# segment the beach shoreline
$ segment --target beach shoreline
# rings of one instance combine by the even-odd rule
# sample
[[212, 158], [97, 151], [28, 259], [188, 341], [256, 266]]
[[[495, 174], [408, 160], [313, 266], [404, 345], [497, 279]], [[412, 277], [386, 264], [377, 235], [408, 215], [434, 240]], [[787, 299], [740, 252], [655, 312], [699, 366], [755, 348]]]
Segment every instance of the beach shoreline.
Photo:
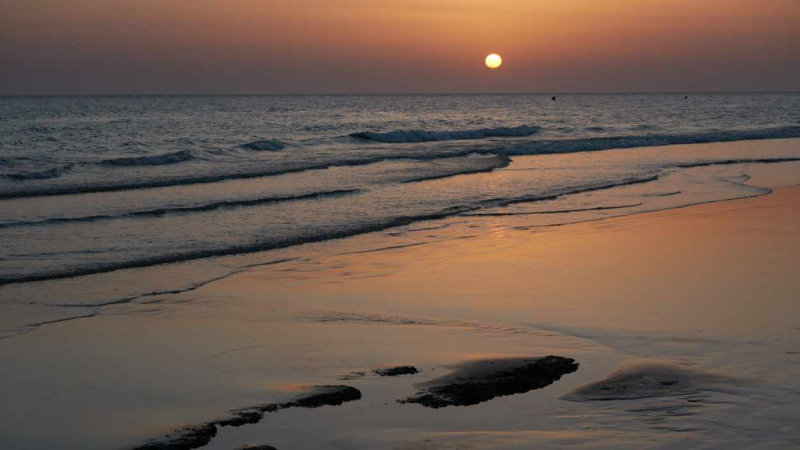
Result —
[[[279, 448], [331, 448], [332, 442], [348, 441], [355, 448], [410, 445], [432, 439], [443, 448], [460, 445], [471, 435], [486, 445], [514, 448], [535, 437], [554, 447], [565, 439], [592, 440], [615, 428], [591, 401], [581, 414], [598, 430], [576, 432], [574, 421], [551, 418], [534, 431], [515, 415], [542, 417], [572, 406], [558, 397], [585, 384], [594, 383], [622, 365], [649, 360], [714, 374], [757, 380], [775, 390], [787, 389], [799, 380], [786, 370], [796, 364], [800, 306], [792, 302], [800, 282], [790, 275], [800, 257], [800, 186], [778, 187], [769, 195], [553, 227], [518, 229], [502, 226], [501, 217], [493, 231], [484, 235], [469, 234], [469, 227], [449, 227], [435, 241], [415, 246], [338, 253], [316, 261], [291, 261], [252, 269], [185, 293], [161, 295], [136, 303], [107, 306], [94, 317], [49, 325], [27, 334], [0, 341], [0, 355], [20, 363], [3, 374], [3, 385], [10, 388], [3, 421], [26, 448], [43, 448], [46, 442], [24, 433], [33, 417], [54, 425], [51, 439], [60, 439], [66, 448], [81, 448], [83, 433], [95, 433], [99, 447], [131, 448], [185, 425], [204, 423], [251, 404], [286, 401], [304, 386], [346, 383], [363, 391], [363, 400], [339, 407], [275, 413], [257, 425], [224, 430], [204, 449], [224, 449], [261, 439]], [[493, 358], [545, 356], [551, 354], [575, 358], [582, 368], [548, 388], [434, 416], [420, 414], [435, 423], [434, 429], [419, 428], [417, 406], [392, 403], [415, 392], [414, 384], [430, 379], [465, 361]], [[708, 427], [680, 437], [722, 445], [734, 438], [726, 430], [711, 425], [755, 401], [741, 393], [732, 411], [709, 411]], [[419, 366], [423, 373], [390, 381], [371, 375], [340, 381], [349, 374], [400, 364]], [[781, 442], [796, 442], [800, 434], [770, 418], [760, 425]], [[630, 429], [608, 442], [610, 447], [636, 447], [642, 437]], [[636, 413], [604, 412], [622, 422], [635, 419]], [[774, 406], [783, 416], [796, 414], [794, 406]], [[394, 424], [405, 431], [399, 435], [381, 432]], [[82, 406], [91, 426], [73, 415]], [[512, 425], [484, 418], [493, 413]], [[770, 398], [764, 391], [753, 398]]]

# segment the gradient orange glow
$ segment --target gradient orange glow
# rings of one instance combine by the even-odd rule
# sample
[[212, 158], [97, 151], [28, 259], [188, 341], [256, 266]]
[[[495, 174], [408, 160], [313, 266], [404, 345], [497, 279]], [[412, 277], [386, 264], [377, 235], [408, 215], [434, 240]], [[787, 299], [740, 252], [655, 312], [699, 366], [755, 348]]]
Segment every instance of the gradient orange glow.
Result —
[[[115, 0], [0, 0], [0, 93], [131, 93], [436, 92], [649, 91], [716, 90], [800, 90], [800, 0], [563, 0], [558, 2], [539, 0], [337, 0]], [[474, 61], [500, 48], [514, 66], [492, 74]]]

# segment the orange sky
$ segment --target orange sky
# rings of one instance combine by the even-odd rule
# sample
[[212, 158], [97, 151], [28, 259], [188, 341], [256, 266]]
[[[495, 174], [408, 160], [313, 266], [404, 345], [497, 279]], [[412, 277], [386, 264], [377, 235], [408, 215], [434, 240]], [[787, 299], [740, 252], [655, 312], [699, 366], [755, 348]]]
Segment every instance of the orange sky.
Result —
[[[268, 0], [0, 0], [0, 94], [134, 93], [539, 92], [800, 90], [800, 0]], [[492, 51], [503, 55], [504, 66], [492, 72], [483, 66], [483, 58]]]

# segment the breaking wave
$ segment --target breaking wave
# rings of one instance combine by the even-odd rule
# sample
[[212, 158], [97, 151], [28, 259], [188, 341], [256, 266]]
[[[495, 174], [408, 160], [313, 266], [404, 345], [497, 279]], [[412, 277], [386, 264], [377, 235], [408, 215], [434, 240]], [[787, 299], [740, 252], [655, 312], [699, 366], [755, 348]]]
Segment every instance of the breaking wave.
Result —
[[364, 225], [354, 225], [348, 228], [302, 237], [273, 241], [259, 242], [217, 249], [203, 249], [191, 252], [167, 254], [115, 263], [101, 264], [79, 268], [74, 270], [54, 271], [46, 273], [16, 275], [0, 278], [0, 286], [9, 284], [67, 278], [103, 273], [126, 269], [147, 267], [156, 265], [169, 264], [200, 259], [258, 252], [279, 249], [309, 243], [345, 238], [367, 233], [408, 225], [420, 221], [444, 219], [475, 208], [451, 207], [438, 212], [414, 216], [402, 216], [376, 223]]
[[755, 164], [768, 164], [788, 162], [795, 162], [800, 161], [800, 157], [786, 157], [782, 158], [764, 158], [742, 159], [712, 160], [700, 161], [688, 163], [677, 164], [673, 167], [682, 168], [688, 168], [703, 167], [719, 165]]
[[101, 164], [120, 166], [155, 166], [179, 163], [191, 160], [195, 158], [193, 154], [189, 151], [184, 150], [173, 153], [135, 157], [126, 157], [103, 160]]
[[[376, 232], [424, 221], [438, 220], [473, 212], [486, 207], [505, 206], [516, 203], [552, 200], [567, 195], [613, 188], [619, 186], [648, 182], [658, 180], [658, 175], [646, 178], [630, 179], [574, 189], [569, 189], [549, 195], [529, 196], [507, 199], [484, 200], [474, 204], [455, 205], [433, 213], [400, 216], [367, 224], [351, 224], [341, 229], [328, 231], [310, 235], [268, 241], [256, 242], [223, 248], [201, 249], [191, 252], [166, 254], [123, 262], [93, 265], [72, 270], [54, 271], [47, 273], [14, 275], [0, 279], [0, 286], [9, 284], [57, 279], [69, 278], [133, 268], [149, 267], [154, 265], [169, 264], [193, 260], [273, 250], [304, 244], [345, 238], [367, 233]], [[209, 205], [213, 208], [222, 207]]]
[[[359, 156], [316, 163], [269, 168], [244, 172], [222, 173], [104, 184], [79, 184], [56, 186], [40, 186], [36, 188], [0, 192], [0, 200], [4, 199], [121, 191], [219, 182], [226, 180], [260, 178], [337, 167], [360, 166], [394, 160], [414, 160], [419, 161], [462, 157], [470, 155], [488, 155], [511, 156], [559, 154], [641, 147], [651, 147], [671, 145], [787, 138], [800, 138], [800, 125], [775, 128], [676, 135], [657, 135], [604, 137], [580, 139], [534, 140], [506, 145], [479, 145], [444, 148], [434, 152], [405, 151], [377, 156]], [[171, 154], [109, 160], [105, 163], [125, 166], [169, 164], [194, 158], [190, 152], [182, 151]], [[722, 164], [788, 162], [795, 159], [744, 159], [721, 162], [711, 161], [699, 163], [699, 165]], [[38, 176], [40, 179], [59, 176], [70, 168], [50, 172], [3, 175], [15, 180]]]
[[39, 221], [27, 221], [0, 223], [0, 228], [7, 228], [29, 226], [40, 226], [79, 222], [89, 222], [127, 218], [162, 216], [170, 214], [182, 214], [212, 211], [222, 209], [253, 206], [294, 201], [310, 200], [359, 193], [361, 189], [350, 189], [348, 190], [339, 190], [316, 192], [305, 194], [289, 196], [269, 197], [253, 199], [225, 201], [196, 206], [178, 207], [139, 211], [116, 215], [101, 215], [66, 218], [55, 218]]
[[526, 195], [516, 197], [487, 199], [480, 202], [483, 207], [500, 207], [523, 203], [529, 203], [543, 201], [554, 200], [566, 195], [572, 195], [590, 192], [605, 190], [617, 187], [624, 186], [647, 183], [659, 180], [660, 175], [651, 175], [638, 178], [630, 178], [612, 182], [589, 185], [577, 188], [569, 188], [546, 196], [536, 195], [532, 196]]
[[[101, 184], [79, 184], [64, 186], [42, 186], [37, 188], [4, 192], [0, 192], [0, 200], [16, 198], [22, 198], [81, 194], [103, 192], [114, 192], [131, 190], [148, 189], [211, 183], [229, 180], [261, 178], [317, 170], [323, 170], [336, 167], [354, 167], [395, 160], [408, 160], [425, 161], [429, 160], [464, 157], [474, 154], [487, 154], [491, 152], [476, 152], [472, 150], [436, 153], [428, 154], [403, 154], [353, 158], [333, 161], [275, 168], [267, 168], [250, 172], [239, 172], [157, 179], [141, 181]], [[494, 167], [503, 167], [507, 162], [507, 156], [502, 158]], [[460, 171], [454, 174], [474, 173], [476, 171]], [[423, 181], [429, 178], [421, 177], [410, 181]], [[490, 169], [479, 169], [485, 171]]]
[[18, 181], [41, 180], [57, 178], [70, 171], [75, 166], [72, 164], [41, 171], [27, 172], [12, 174], [5, 174], [1, 176], [11, 180]]
[[464, 140], [471, 140], [495, 137], [524, 137], [532, 135], [539, 131], [541, 127], [529, 126], [519, 126], [517, 127], [505, 127], [455, 131], [429, 131], [419, 130], [397, 131], [383, 133], [369, 132], [362, 132], [350, 134], [351, 137], [359, 139], [385, 143], [415, 143], [437, 141]]
[[399, 181], [400, 183], [404, 184], [421, 182], [453, 177], [461, 175], [466, 175], [491, 172], [497, 169], [504, 168], [510, 165], [511, 160], [508, 156], [497, 155], [487, 160], [485, 158], [482, 165], [477, 165], [474, 167], [466, 168], [445, 173], [439, 173], [421, 176]]
[[257, 151], [278, 151], [287, 147], [284, 143], [274, 140], [259, 140], [256, 141], [240, 145], [241, 148], [244, 148]]
[[721, 131], [687, 134], [654, 134], [638, 136], [622, 136], [576, 139], [546, 140], [537, 140], [520, 143], [516, 143], [512, 146], [493, 149], [490, 151], [511, 156], [520, 155], [558, 154], [630, 148], [690, 144], [755, 140], [790, 138], [800, 138], [800, 126], [789, 126], [784, 127], [748, 130]]
[[642, 201], [634, 204], [611, 206], [603, 206], [588, 208], [567, 209], [557, 210], [551, 210], [528, 212], [496, 213], [481, 213], [467, 214], [464, 216], [475, 217], [497, 217], [510, 216], [531, 215], [564, 214], [580, 212], [600, 211], [622, 209], [635, 207], [643, 205]]

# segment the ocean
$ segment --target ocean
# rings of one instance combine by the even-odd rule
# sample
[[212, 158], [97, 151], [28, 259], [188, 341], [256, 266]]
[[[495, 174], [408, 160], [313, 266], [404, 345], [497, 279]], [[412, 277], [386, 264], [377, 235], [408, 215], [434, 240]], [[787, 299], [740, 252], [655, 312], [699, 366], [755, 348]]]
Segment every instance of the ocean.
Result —
[[[560, 448], [578, 445], [605, 448], [796, 448], [798, 341], [796, 187], [800, 173], [800, 94], [672, 94], [301, 96], [0, 97], [0, 360], [8, 362], [0, 373], [0, 443], [23, 449], [78, 449], [135, 448], [190, 425], [210, 424], [217, 435], [206, 449], [227, 450], [257, 443], [284, 448]], [[398, 402], [463, 363], [547, 355], [575, 358], [581, 368], [548, 387], [471, 406], [436, 409]], [[332, 408], [273, 410], [260, 423], [239, 427], [213, 425], [237, 412], [288, 402], [311, 386], [348, 385], [363, 392], [363, 399]], [[374, 370], [408, 364], [420, 368], [418, 375], [385, 379]], [[765, 198], [682, 209], [687, 206], [761, 196]]]
[[[800, 160], [800, 151], [737, 152], [734, 146], [701, 152], [660, 146], [800, 137], [800, 94], [673, 94], [472, 95], [0, 97], [0, 289], [5, 290], [3, 336], [10, 336], [45, 322], [74, 316], [76, 311], [54, 312], [53, 306], [97, 306], [158, 292], [185, 289], [251, 266], [280, 260], [277, 251], [379, 231], [385, 239], [448, 220], [468, 221], [477, 216], [512, 216], [519, 226], [547, 226], [763, 194], [768, 190], [747, 184], [740, 167], [745, 163], [787, 163]], [[132, 269], [172, 270], [184, 263], [211, 264], [157, 281]], [[74, 292], [68, 296], [60, 286], [55, 299], [46, 288], [52, 280], [73, 280]], [[100, 274], [113, 274], [126, 291], [110, 293]], [[37, 293], [36, 305], [47, 304], [46, 313], [30, 302], [31, 288]], [[409, 239], [424, 240], [424, 232]]]

